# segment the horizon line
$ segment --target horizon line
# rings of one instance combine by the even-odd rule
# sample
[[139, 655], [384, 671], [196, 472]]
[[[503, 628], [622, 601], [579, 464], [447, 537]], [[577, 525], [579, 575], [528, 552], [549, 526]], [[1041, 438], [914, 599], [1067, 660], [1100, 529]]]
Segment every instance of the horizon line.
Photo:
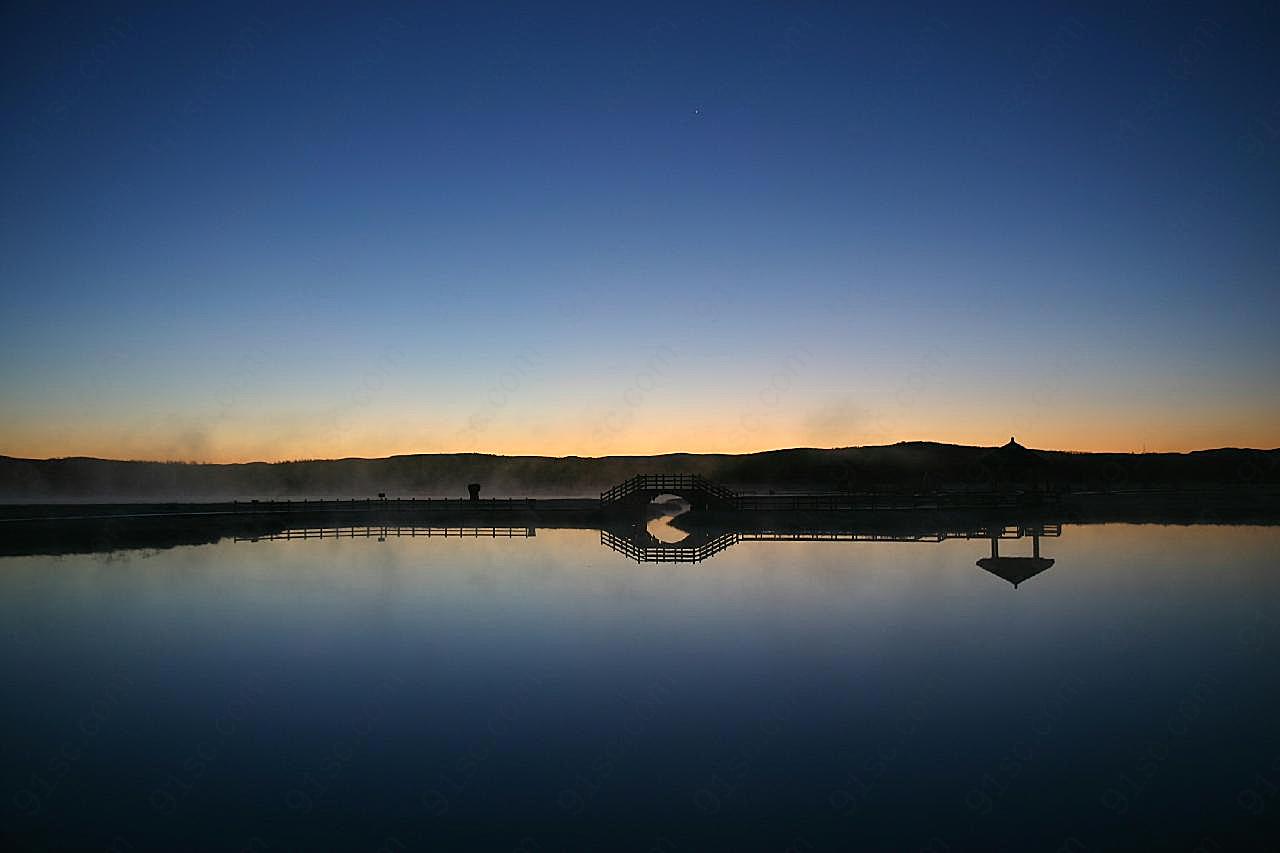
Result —
[[[0, 453], [0, 458], [26, 462], [85, 461], [149, 464], [217, 465], [290, 464], [316, 462], [374, 461], [423, 456], [482, 456], [498, 458], [523, 458], [557, 460], [595, 460], [684, 456], [710, 456], [737, 457], [797, 451], [831, 451], [890, 448], [905, 445], [930, 445], [945, 447], [992, 449], [1001, 446], [913, 439], [884, 444], [844, 445], [823, 447], [807, 445], [780, 447], [741, 452], [673, 451], [646, 453], [617, 453], [601, 455], [518, 453], [501, 453], [482, 451], [430, 451], [388, 454], [380, 456], [301, 457], [267, 459], [255, 458], [225, 461], [166, 458], [125, 458], [84, 455], [71, 455], [40, 457], [24, 457]], [[1121, 450], [1083, 450], [1026, 446], [1040, 452], [1085, 455], [1182, 456], [1198, 453], [1233, 451], [1268, 453], [1280, 451], [1280, 447], [1249, 447], [1230, 445], [1173, 451]]]

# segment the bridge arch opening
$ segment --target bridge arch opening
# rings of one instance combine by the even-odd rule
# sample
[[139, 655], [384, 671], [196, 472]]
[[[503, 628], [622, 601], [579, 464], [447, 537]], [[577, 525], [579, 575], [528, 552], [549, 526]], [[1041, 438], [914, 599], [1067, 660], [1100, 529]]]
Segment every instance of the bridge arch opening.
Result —
[[664, 493], [653, 496], [646, 508], [646, 529], [655, 539], [666, 544], [675, 544], [689, 537], [689, 533], [671, 524], [672, 520], [690, 510], [692, 505], [686, 498], [672, 493]]

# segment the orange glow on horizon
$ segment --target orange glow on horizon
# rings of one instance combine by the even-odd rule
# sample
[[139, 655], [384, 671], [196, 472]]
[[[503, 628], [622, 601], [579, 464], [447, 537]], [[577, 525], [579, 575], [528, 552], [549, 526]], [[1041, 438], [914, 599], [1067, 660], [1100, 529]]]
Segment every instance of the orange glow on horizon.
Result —
[[483, 453], [507, 456], [643, 456], [677, 453], [712, 454], [741, 454], [802, 447], [825, 448], [890, 445], [904, 440], [978, 446], [1002, 445], [1013, 434], [1024, 445], [1038, 449], [1083, 452], [1185, 452], [1223, 447], [1280, 448], [1280, 429], [1262, 423], [1228, 433], [1189, 428], [1169, 431], [1158, 438], [1141, 430], [1124, 430], [1123, 425], [1039, 426], [995, 422], [965, 429], [904, 429], [892, 435], [873, 432], [824, 435], [778, 427], [736, 431], [680, 424], [629, 429], [614, 435], [582, 434], [530, 424], [524, 427], [493, 427], [464, 441], [461, 436], [408, 438], [377, 429], [353, 429], [338, 436], [263, 437], [240, 433], [220, 433], [201, 447], [185, 446], [180, 436], [114, 434], [108, 429], [63, 430], [54, 435], [10, 435], [0, 446], [0, 454], [20, 458], [44, 459], [74, 456], [129, 460], [198, 462], [223, 464], [314, 459], [369, 458], [420, 454]]

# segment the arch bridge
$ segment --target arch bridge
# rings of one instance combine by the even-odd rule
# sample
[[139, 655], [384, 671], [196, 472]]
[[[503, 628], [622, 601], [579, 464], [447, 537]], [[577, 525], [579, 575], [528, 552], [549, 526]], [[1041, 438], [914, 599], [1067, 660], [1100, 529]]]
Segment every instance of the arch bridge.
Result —
[[600, 494], [600, 508], [611, 511], [628, 511], [641, 508], [660, 495], [669, 494], [684, 498], [697, 510], [720, 509], [737, 509], [740, 497], [735, 491], [696, 474], [638, 474]]

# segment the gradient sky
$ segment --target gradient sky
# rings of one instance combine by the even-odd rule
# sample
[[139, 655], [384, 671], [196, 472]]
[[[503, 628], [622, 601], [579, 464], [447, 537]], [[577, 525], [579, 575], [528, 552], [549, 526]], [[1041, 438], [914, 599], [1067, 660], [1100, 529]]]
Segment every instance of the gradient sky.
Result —
[[6, 3], [0, 81], [0, 454], [229, 461], [471, 450], [578, 455], [853, 445], [915, 439], [1097, 450], [1184, 450], [1218, 445], [1280, 447], [1280, 12], [1276, 4], [1204, 4], [1172, 11], [1153, 3], [952, 5], [777, 3], [501, 4], [166, 4], [136, 5]]

